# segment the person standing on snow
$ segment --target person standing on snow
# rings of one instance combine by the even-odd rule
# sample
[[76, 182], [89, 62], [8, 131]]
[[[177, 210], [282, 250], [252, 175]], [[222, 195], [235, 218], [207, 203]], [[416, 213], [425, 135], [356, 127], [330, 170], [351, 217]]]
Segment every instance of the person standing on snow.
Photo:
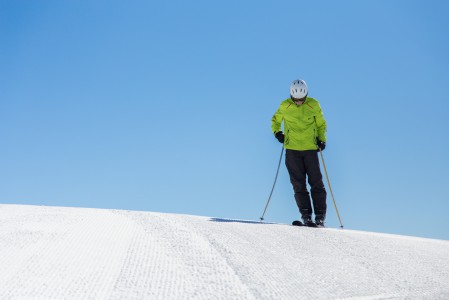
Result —
[[[315, 99], [308, 96], [308, 89], [304, 80], [294, 80], [290, 87], [290, 93], [291, 97], [283, 101], [278, 109], [272, 118], [271, 127], [272, 131], [279, 142], [283, 144], [286, 151], [286, 158], [285, 160], [291, 183], [293, 187], [295, 200], [299, 209], [304, 225], [311, 226], [324, 226], [327, 206], [326, 201], [327, 194], [323, 183], [318, 156], [319, 149], [324, 150], [326, 146], [326, 130], [327, 126], [319, 102]], [[310, 196], [307, 189], [306, 178], [310, 186], [310, 190], [313, 202], [313, 212]], [[312, 213], [315, 212], [315, 224], [312, 220]], [[283, 121], [285, 135], [281, 130], [281, 125]]]

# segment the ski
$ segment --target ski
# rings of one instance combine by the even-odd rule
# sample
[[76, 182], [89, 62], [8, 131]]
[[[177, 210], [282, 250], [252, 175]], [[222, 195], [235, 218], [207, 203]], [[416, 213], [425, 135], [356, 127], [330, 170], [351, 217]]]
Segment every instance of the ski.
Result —
[[305, 222], [304, 226], [316, 228], [317, 227], [316, 223], [315, 223], [311, 221], [310, 221], [306, 223]]
[[295, 226], [300, 226], [316, 228], [325, 228], [325, 226], [323, 225], [317, 225], [316, 223], [312, 222], [313, 221], [306, 223], [308, 224], [305, 224], [302, 222], [298, 220], [296, 220], [292, 222], [292, 225]]
[[292, 225], [295, 226], [305, 226], [301, 221], [297, 220], [296, 220], [292, 222]]

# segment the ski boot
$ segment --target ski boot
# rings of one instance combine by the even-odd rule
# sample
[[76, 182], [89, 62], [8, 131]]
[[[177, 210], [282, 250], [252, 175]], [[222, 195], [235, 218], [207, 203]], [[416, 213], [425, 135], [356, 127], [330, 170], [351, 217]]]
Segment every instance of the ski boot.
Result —
[[325, 220], [324, 216], [316, 216], [315, 221], [316, 226], [322, 228], [326, 227], [325, 226]]
[[317, 225], [312, 221], [310, 216], [303, 216], [302, 218], [304, 226], [313, 227], [317, 227]]

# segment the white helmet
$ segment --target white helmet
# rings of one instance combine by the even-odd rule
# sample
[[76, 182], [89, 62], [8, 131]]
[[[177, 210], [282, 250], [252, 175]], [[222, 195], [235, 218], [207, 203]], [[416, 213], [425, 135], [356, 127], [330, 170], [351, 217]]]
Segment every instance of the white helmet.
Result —
[[294, 80], [291, 85], [290, 88], [290, 93], [293, 98], [298, 99], [305, 97], [308, 93], [308, 89], [306, 84], [304, 80]]

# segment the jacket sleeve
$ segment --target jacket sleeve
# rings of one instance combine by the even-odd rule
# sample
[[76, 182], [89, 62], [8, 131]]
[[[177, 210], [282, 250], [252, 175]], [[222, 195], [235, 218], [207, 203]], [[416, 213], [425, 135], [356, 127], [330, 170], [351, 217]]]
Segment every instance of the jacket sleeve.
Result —
[[327, 126], [321, 107], [319, 105], [319, 111], [316, 117], [316, 122], [318, 137], [319, 140], [323, 142], [326, 142], [326, 138]]
[[281, 105], [274, 115], [273, 116], [271, 122], [271, 127], [273, 134], [277, 134], [276, 133], [281, 131], [281, 125], [283, 120], [282, 105], [281, 103]]

